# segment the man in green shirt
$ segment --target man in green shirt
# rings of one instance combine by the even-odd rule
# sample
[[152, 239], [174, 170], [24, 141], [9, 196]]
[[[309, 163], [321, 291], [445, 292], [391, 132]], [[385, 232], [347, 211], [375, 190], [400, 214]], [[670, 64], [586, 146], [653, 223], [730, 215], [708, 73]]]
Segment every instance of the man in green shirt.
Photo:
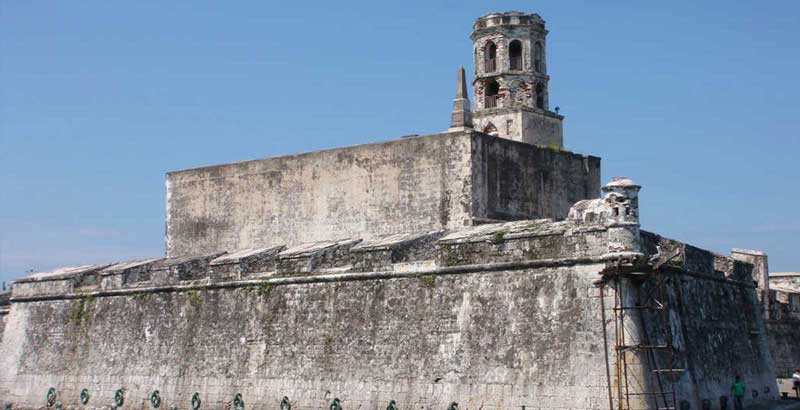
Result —
[[731, 392], [734, 397], [734, 410], [743, 410], [743, 400], [746, 387], [745, 383], [741, 379], [739, 375], [736, 375], [735, 380], [731, 387]]

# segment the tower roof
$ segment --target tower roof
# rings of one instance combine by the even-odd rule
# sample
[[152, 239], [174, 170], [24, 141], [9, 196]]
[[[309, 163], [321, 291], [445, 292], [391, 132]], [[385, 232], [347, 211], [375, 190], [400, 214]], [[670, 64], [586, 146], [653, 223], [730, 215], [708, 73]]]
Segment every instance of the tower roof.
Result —
[[629, 178], [625, 177], [612, 177], [611, 180], [607, 184], [603, 186], [602, 190], [605, 192], [612, 190], [616, 188], [627, 188], [639, 190], [642, 187]]

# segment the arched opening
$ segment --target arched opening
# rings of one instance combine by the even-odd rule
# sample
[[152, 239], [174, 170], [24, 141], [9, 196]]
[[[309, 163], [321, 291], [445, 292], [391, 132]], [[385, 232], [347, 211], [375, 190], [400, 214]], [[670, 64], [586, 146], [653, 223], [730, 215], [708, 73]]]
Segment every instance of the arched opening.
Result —
[[496, 61], [497, 47], [494, 42], [489, 41], [485, 46], [484, 51], [484, 72], [494, 72], [496, 68]]
[[509, 45], [509, 57], [510, 69], [515, 70], [523, 70], [522, 57], [522, 43], [518, 40], [513, 40]]
[[544, 109], [544, 87], [542, 83], [537, 83], [535, 90], [536, 92], [536, 107], [542, 109]]
[[535, 43], [534, 58], [534, 68], [537, 73], [543, 73], [543, 48], [541, 43]]
[[493, 108], [497, 107], [497, 101], [499, 90], [499, 85], [496, 80], [491, 80], [486, 83], [485, 88], [485, 93], [484, 108]]
[[498, 136], [498, 131], [494, 124], [490, 122], [483, 128], [482, 132], [496, 137]]

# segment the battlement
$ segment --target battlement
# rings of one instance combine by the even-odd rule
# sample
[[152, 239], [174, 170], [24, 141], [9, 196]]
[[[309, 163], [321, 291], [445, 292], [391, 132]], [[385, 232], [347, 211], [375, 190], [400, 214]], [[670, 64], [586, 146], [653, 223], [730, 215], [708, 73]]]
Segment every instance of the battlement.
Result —
[[800, 293], [800, 272], [770, 272], [768, 279], [770, 288], [779, 289], [786, 292], [791, 292]]
[[800, 272], [769, 272], [769, 291], [763, 291], [759, 294], [760, 300], [765, 309], [765, 313], [768, 319], [767, 323], [770, 345], [770, 350], [775, 363], [776, 372], [779, 377], [790, 378], [800, 361], [800, 354], [796, 346], [800, 324]]
[[770, 272], [768, 277], [769, 285], [769, 319], [776, 321], [800, 321], [800, 272]]
[[556, 222], [545, 219], [491, 224], [446, 231], [442, 230], [413, 234], [397, 234], [368, 239], [355, 239], [310, 242], [288, 247], [283, 245], [255, 249], [235, 250], [181, 257], [128, 261], [111, 264], [86, 265], [33, 274], [15, 281], [12, 287], [12, 300], [19, 301], [54, 297], [107, 296], [130, 292], [153, 291], [160, 288], [177, 289], [184, 287], [248, 286], [261, 281], [287, 283], [305, 282], [314, 277], [320, 280], [356, 280], [389, 277], [419, 276], [449, 272], [454, 273], [471, 270], [477, 265], [491, 265], [508, 266], [515, 263], [532, 262], [567, 264], [604, 261], [611, 257], [603, 246], [607, 232], [604, 226], [587, 226], [566, 221]]
[[550, 266], [566, 266], [609, 263], [622, 259], [633, 261], [637, 269], [649, 270], [648, 262], [662, 257], [666, 268], [709, 279], [752, 287], [752, 265], [639, 229], [635, 197], [628, 197], [612, 183], [606, 186], [606, 198], [580, 202], [573, 207], [567, 220], [544, 219], [485, 224], [448, 230], [439, 230], [410, 234], [393, 234], [366, 239], [356, 238], [205, 253], [189, 256], [135, 260], [116, 263], [83, 265], [28, 275], [12, 283], [11, 302], [94, 296], [112, 296], [132, 293], [186, 290], [196, 288], [246, 287], [261, 284], [286, 284], [322, 281], [346, 281], [463, 273]]
[[544, 21], [540, 15], [533, 13], [524, 13], [516, 11], [509, 11], [511, 12], [488, 13], [476, 19], [476, 21], [473, 25], [473, 30], [477, 31], [497, 26], [519, 25], [526, 26], [533, 26], [544, 30]]
[[782, 289], [770, 289], [769, 294], [769, 319], [776, 321], [800, 321], [800, 292], [790, 291]]

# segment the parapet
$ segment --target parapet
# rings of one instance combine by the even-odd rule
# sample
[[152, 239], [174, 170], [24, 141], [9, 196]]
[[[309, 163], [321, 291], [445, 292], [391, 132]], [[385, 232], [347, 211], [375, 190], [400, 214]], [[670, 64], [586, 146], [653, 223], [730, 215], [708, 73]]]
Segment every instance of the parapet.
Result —
[[509, 12], [503, 12], [499, 13], [495, 12], [486, 14], [476, 19], [476, 21], [473, 26], [473, 32], [497, 26], [519, 25], [524, 26], [534, 26], [544, 30], [545, 23], [540, 15], [533, 13], [524, 13], [516, 11]]
[[722, 255], [653, 233], [644, 230], [640, 231], [642, 248], [642, 252], [653, 258], [657, 258], [664, 262], [664, 266], [673, 269], [719, 281], [732, 281], [748, 287], [756, 287], [753, 278], [753, 265], [744, 261], [738, 260], [733, 256]]
[[303, 243], [299, 245], [240, 250], [175, 258], [147, 259], [100, 265], [87, 265], [34, 274], [17, 280], [12, 287], [12, 300], [30, 300], [93, 295], [98, 296], [164, 290], [180, 290], [185, 288], [243, 286], [265, 280], [278, 279], [290, 282], [302, 282], [311, 276], [331, 280], [354, 280], [388, 277], [416, 276], [432, 274], [452, 274], [465, 271], [509, 269], [519, 264], [564, 266], [585, 263], [601, 263], [612, 258], [605, 245], [608, 239], [608, 226], [589, 223], [540, 219], [487, 224], [450, 230], [429, 231], [416, 234], [397, 234], [368, 239], [352, 239]]
[[624, 190], [606, 188], [604, 199], [577, 202], [566, 220], [539, 219], [485, 224], [454, 229], [429, 231], [412, 234], [394, 234], [364, 239], [358, 238], [215, 252], [182, 257], [143, 259], [110, 264], [85, 265], [29, 275], [13, 283], [11, 300], [19, 301], [193, 289], [250, 286], [268, 281], [285, 284], [315, 281], [358, 280], [503, 270], [537, 267], [617, 263], [623, 258], [634, 263], [636, 269], [651, 270], [655, 261], [669, 269], [752, 287], [753, 265], [640, 230], [636, 212], [631, 211], [639, 187], [629, 183]]
[[769, 272], [769, 302], [768, 306], [769, 312], [769, 318], [774, 321], [789, 321], [793, 322], [800, 321], [800, 272]]
[[769, 287], [772, 289], [779, 289], [786, 292], [795, 292], [800, 293], [800, 272], [769, 272]]
[[769, 314], [768, 318], [773, 321], [796, 322], [800, 322], [800, 292], [795, 291], [783, 288], [769, 289], [769, 301], [768, 308]]

